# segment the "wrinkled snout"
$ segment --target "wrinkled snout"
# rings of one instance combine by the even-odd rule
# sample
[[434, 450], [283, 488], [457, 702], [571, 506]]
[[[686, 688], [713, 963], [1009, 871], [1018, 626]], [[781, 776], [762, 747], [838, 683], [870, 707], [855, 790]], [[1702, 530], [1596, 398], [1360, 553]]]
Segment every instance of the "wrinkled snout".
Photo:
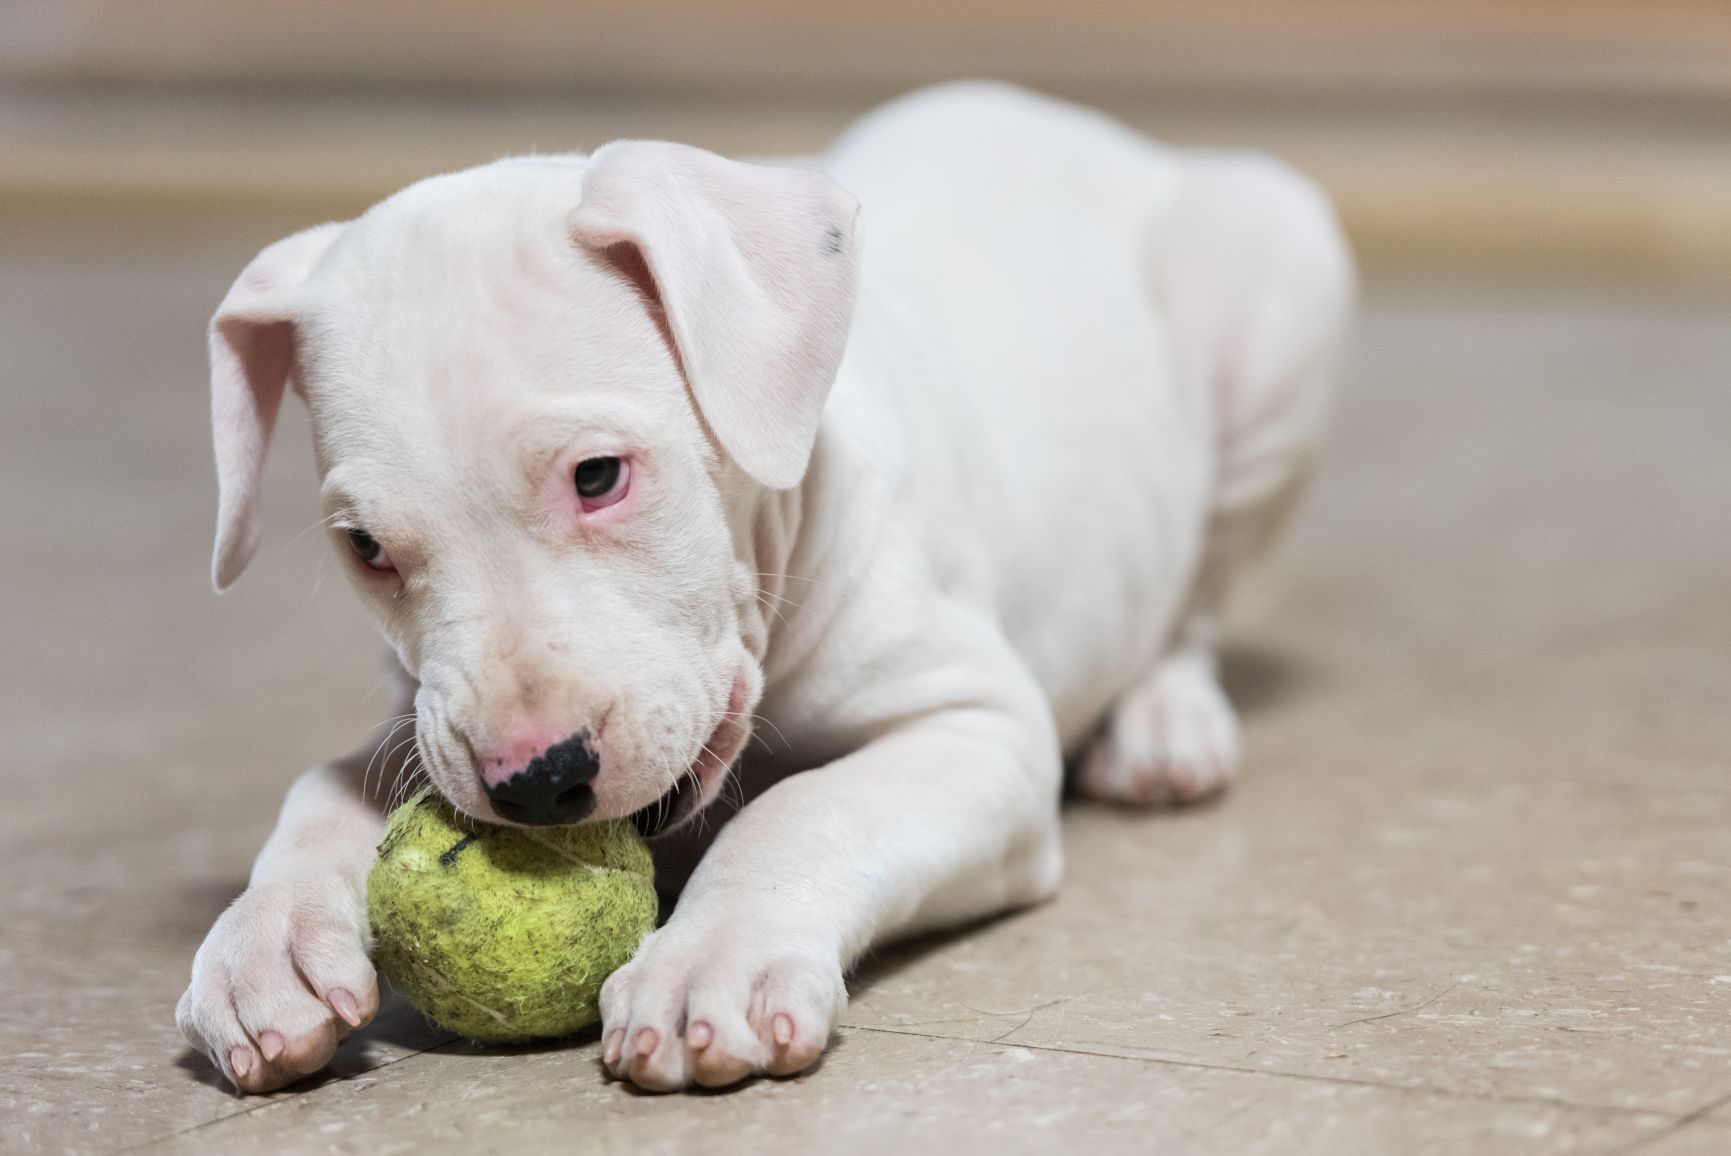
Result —
[[590, 815], [597, 803], [594, 782], [601, 770], [601, 759], [591, 733], [586, 728], [562, 738], [552, 738], [541, 730], [526, 731], [506, 738], [495, 755], [483, 756], [479, 770], [482, 784], [490, 806], [500, 818], [523, 825], [544, 826], [576, 823]]

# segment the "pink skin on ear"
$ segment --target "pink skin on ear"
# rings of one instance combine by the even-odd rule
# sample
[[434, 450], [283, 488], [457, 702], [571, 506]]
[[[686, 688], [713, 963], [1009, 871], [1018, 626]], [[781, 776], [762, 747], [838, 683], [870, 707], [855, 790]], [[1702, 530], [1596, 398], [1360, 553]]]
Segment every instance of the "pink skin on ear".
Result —
[[239, 275], [211, 321], [210, 342], [212, 428], [219, 487], [219, 510], [213, 561], [213, 584], [220, 591], [234, 583], [254, 553], [260, 536], [259, 493], [267, 447], [294, 364], [295, 306], [302, 283], [344, 226], [329, 223], [294, 235], [265, 248]]
[[646, 288], [660, 304], [696, 404], [723, 450], [759, 484], [783, 489], [798, 485], [808, 464], [824, 403], [840, 363], [851, 325], [856, 283], [857, 248], [854, 233], [857, 202], [828, 176], [817, 171], [733, 162], [700, 149], [662, 142], [622, 141], [605, 146], [591, 156], [570, 231], [578, 242], [617, 266], [621, 247], [632, 251], [648, 274]]

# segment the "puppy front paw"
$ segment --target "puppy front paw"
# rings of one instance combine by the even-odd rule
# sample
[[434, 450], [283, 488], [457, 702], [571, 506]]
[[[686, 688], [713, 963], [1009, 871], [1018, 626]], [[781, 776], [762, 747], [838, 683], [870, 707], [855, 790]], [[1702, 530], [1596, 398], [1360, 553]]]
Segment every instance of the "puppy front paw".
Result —
[[603, 1063], [613, 1076], [652, 1091], [674, 1091], [692, 1084], [720, 1088], [757, 1074], [789, 1076], [807, 1069], [821, 1057], [847, 996], [839, 957], [790, 945], [799, 942], [742, 920], [725, 926], [701, 929], [679, 925], [677, 918], [646, 939], [634, 959], [609, 978], [602, 991]]
[[1078, 786], [1088, 796], [1133, 804], [1182, 804], [1196, 801], [1224, 791], [1236, 774], [1240, 755], [1237, 717], [1204, 656], [1185, 653], [1166, 658], [1149, 676], [1119, 697], [1102, 734], [1081, 763]]
[[177, 1023], [188, 1041], [204, 1052], [238, 1090], [251, 1094], [274, 1090], [320, 1070], [329, 1062], [343, 1037], [372, 1019], [379, 1002], [376, 974], [368, 957], [365, 906], [334, 880], [271, 884], [250, 888], [220, 916], [195, 957], [191, 983], [177, 1006]]

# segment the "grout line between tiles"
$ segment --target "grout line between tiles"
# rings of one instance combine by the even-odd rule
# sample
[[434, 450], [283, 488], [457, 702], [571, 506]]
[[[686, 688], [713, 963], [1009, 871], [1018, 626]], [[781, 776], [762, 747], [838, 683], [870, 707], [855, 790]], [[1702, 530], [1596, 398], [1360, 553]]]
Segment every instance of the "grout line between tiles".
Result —
[[1715, 1109], [1731, 1099], [1713, 1102], [1683, 1117], [1662, 1109], [1586, 1103], [1557, 1098], [1480, 1093], [1432, 1086], [1388, 1083], [1372, 1080], [1182, 1060], [1153, 1056], [1141, 1056], [1102, 1050], [924, 1033], [905, 1029], [854, 1024], [841, 1026], [849, 1030], [886, 1033], [959, 1043], [986, 1043], [1001, 1047], [1053, 1052], [1193, 1069], [1265, 1076], [1298, 1081], [1374, 1088], [1402, 1093], [1439, 1096], [1453, 1099], [1540, 1106], [1619, 1115], [1664, 1117], [1672, 1124]]
[[1695, 1124], [1701, 1123], [1716, 1127], [1724, 1127], [1719, 1123], [1704, 1119], [1711, 1113], [1731, 1102], [1730, 1092], [1667, 1124], [1647, 1136], [1639, 1137], [1610, 1152], [1606, 1156], [1627, 1156], [1650, 1148], [1670, 1136], [1674, 1135]]
[[462, 1040], [454, 1038], [439, 1044], [409, 1052], [372, 1066], [325, 1081], [317, 1087], [294, 1096], [276, 1095], [232, 1112], [110, 1151], [108, 1156], [124, 1156], [152, 1149], [211, 1127], [267, 1110], [275, 1106], [299, 1102], [302, 1098], [315, 1095], [327, 1087], [332, 1087], [380, 1072], [408, 1060], [460, 1044]]

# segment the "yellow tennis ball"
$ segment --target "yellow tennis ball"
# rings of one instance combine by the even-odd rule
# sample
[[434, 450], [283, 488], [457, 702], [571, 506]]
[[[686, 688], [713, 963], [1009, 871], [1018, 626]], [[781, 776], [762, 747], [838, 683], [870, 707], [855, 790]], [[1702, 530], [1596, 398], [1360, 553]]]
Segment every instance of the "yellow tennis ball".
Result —
[[431, 1020], [478, 1041], [504, 1043], [568, 1035], [599, 1019], [598, 994], [607, 975], [629, 960], [657, 918], [651, 854], [628, 820], [562, 827], [520, 828], [480, 824], [458, 814], [438, 794], [427, 790], [392, 813], [368, 881], [368, 910], [376, 945], [374, 958], [382, 974]]

